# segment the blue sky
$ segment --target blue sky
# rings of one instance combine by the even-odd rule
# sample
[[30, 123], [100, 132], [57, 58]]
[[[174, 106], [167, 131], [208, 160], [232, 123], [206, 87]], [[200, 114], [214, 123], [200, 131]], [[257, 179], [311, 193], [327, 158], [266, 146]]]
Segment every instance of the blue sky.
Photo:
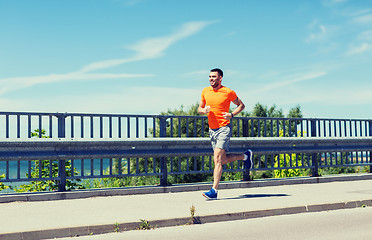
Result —
[[306, 0], [269, 1], [237, 0], [232, 1], [218, 0], [192, 0], [186, 1], [164, 0], [94, 0], [34, 1], [20, 0], [16, 1], [0, 0], [0, 111], [70, 112], [97, 113], [154, 114], [183, 106], [187, 107], [199, 101], [202, 88], [208, 86], [208, 75], [211, 68], [218, 67], [224, 70], [223, 84], [235, 90], [250, 112], [257, 102], [270, 106], [275, 105], [285, 113], [299, 103], [305, 117], [328, 118], [372, 118], [371, 106], [372, 102], [372, 0]]

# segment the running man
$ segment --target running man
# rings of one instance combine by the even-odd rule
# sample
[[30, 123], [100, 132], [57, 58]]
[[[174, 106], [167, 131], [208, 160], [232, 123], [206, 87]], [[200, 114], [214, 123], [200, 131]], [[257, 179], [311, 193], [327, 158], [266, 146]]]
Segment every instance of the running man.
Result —
[[[244, 110], [245, 106], [244, 104], [234, 91], [227, 87], [221, 85], [223, 74], [223, 70], [216, 68], [210, 71], [209, 79], [210, 87], [207, 87], [202, 90], [201, 99], [198, 109], [199, 114], [208, 114], [209, 129], [209, 133], [214, 154], [214, 171], [213, 178], [214, 176], [213, 186], [210, 191], [202, 193], [208, 199], [217, 199], [217, 191], [221, 177], [224, 164], [239, 160], [244, 160], [245, 167], [249, 170], [252, 166], [252, 151], [248, 150], [243, 154], [225, 154], [229, 149], [229, 144], [231, 135], [230, 120], [239, 113]], [[231, 112], [229, 112], [230, 104], [232, 101], [237, 107]]]

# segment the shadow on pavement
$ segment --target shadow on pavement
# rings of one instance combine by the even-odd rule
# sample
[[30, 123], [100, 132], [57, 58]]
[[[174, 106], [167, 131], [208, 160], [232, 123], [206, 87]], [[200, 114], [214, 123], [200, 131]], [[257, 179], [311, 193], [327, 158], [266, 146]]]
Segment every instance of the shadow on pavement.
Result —
[[241, 195], [237, 197], [221, 198], [215, 199], [218, 200], [229, 200], [240, 199], [253, 198], [257, 198], [274, 197], [280, 197], [291, 196], [287, 194], [244, 194], [246, 195]]

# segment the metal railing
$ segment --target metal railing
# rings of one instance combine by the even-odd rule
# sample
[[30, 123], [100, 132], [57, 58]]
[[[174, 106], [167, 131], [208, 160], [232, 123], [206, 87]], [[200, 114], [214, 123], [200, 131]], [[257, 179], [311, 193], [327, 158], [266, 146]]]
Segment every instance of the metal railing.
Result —
[[[204, 116], [186, 116], [144, 115], [112, 114], [56, 113], [10, 112], [0, 112], [0, 139], [9, 138], [31, 138], [34, 130], [43, 128], [46, 132], [46, 137], [53, 138], [136, 138], [159, 137], [208, 137], [208, 119]], [[248, 117], [235, 117], [232, 119], [233, 133], [233, 137], [268, 137], [291, 136], [324, 137], [355, 137], [372, 136], [372, 120], [366, 119], [332, 119], [310, 118], [270, 118]]]
[[[59, 171], [58, 176], [53, 176], [51, 168], [48, 176], [41, 177], [41, 165], [39, 165], [39, 176], [35, 178], [29, 173], [28, 178], [22, 177], [18, 174], [17, 179], [9, 179], [9, 172], [6, 173], [8, 181], [38, 181], [55, 180], [59, 181], [59, 190], [64, 192], [67, 179], [101, 178], [137, 176], [151, 176], [155, 175], [160, 177], [162, 185], [166, 185], [168, 174], [212, 173], [213, 169], [211, 157], [213, 153], [210, 147], [210, 142], [208, 138], [155, 138], [149, 139], [117, 140], [110, 139], [100, 140], [50, 139], [33, 139], [0, 141], [0, 161], [15, 161], [26, 160], [30, 164], [32, 159], [44, 160], [57, 162]], [[328, 164], [324, 157], [332, 152], [335, 161], [334, 166], [359, 165], [371, 165], [372, 137], [322, 138], [295, 137], [283, 138], [272, 137], [264, 138], [234, 138], [231, 143], [231, 153], [242, 153], [248, 148], [252, 149], [258, 161], [263, 160], [258, 156], [262, 155], [266, 156], [271, 155], [270, 169], [289, 169], [293, 168], [312, 169], [313, 175], [317, 175], [318, 167]], [[99, 172], [95, 172], [92, 164], [90, 173], [85, 175], [84, 170], [77, 174], [74, 169], [76, 162], [80, 161], [82, 169], [84, 166], [84, 159], [101, 159]], [[175, 158], [179, 158], [179, 156], [199, 158], [199, 161], [194, 161], [194, 167], [187, 166], [183, 171], [173, 164]], [[249, 180], [249, 170], [244, 168], [242, 163], [236, 168], [231, 167], [228, 171], [243, 171], [246, 179]], [[352, 152], [367, 152], [367, 159], [352, 159]], [[277, 164], [280, 154], [289, 156], [289, 161], [283, 161], [282, 165]], [[109, 159], [108, 172], [104, 173], [103, 159]], [[136, 169], [135, 173], [130, 171], [131, 161], [135, 161]], [[72, 166], [66, 171], [66, 162], [69, 158]], [[118, 159], [116, 170], [114, 171], [113, 159]], [[184, 159], [188, 164], [190, 159]], [[143, 167], [140, 172], [139, 164]], [[208, 157], [206, 163], [204, 157]], [[43, 160], [37, 163], [42, 164]]]
[[[59, 191], [64, 191], [66, 179], [79, 179], [145, 176], [159, 176], [161, 185], [167, 184], [168, 175], [213, 173], [213, 162], [209, 139], [207, 118], [203, 116], [126, 115], [116, 114], [41, 113], [40, 113], [0, 112], [0, 140], [2, 148], [0, 155], [0, 175], [4, 176], [0, 182], [17, 182], [55, 180], [60, 181]], [[233, 131], [232, 145], [244, 139], [245, 149], [239, 148], [240, 152], [248, 148], [255, 150], [253, 171], [291, 169], [311, 169], [313, 176], [317, 176], [319, 168], [328, 167], [367, 166], [371, 165], [371, 149], [366, 137], [372, 136], [372, 120], [355, 119], [269, 118], [235, 117], [231, 124]], [[121, 149], [111, 149], [110, 154], [103, 156], [103, 147], [117, 144], [121, 147], [134, 142], [146, 143], [140, 148], [130, 149], [130, 153], [137, 153], [130, 156]], [[88, 156], [74, 155], [72, 150], [66, 151], [66, 144], [77, 150], [81, 140], [86, 146], [96, 146], [95, 152]], [[223, 167], [225, 172], [244, 172], [244, 179], [249, 180], [249, 174], [240, 161]], [[265, 150], [259, 147], [268, 141], [277, 141], [282, 149], [287, 138], [296, 142], [296, 147], [287, 148], [284, 152], [279, 149], [277, 144], [265, 145]], [[47, 177], [41, 174], [43, 161], [31, 161], [31, 160], [49, 160], [49, 167], [52, 168], [58, 165], [58, 176], [53, 175], [51, 168]], [[180, 149], [171, 154], [170, 149], [178, 142], [193, 141], [198, 141], [186, 149]], [[59, 146], [49, 150], [63, 155], [46, 154], [47, 158], [36, 153], [53, 142]], [[323, 149], [327, 138], [345, 143], [344, 148], [340, 149], [335, 145], [331, 148]], [[308, 149], [300, 149], [298, 144], [303, 139], [314, 139], [313, 145]], [[44, 129], [46, 134], [36, 134], [37, 138], [48, 137], [49, 139], [32, 139], [36, 129]], [[156, 154], [150, 145], [161, 145], [160, 155]], [[350, 148], [352, 140], [358, 140], [360, 145], [356, 148]], [[33, 169], [38, 169], [39, 174], [31, 175]], [[68, 163], [70, 174], [66, 175], [66, 163]], [[283, 157], [289, 161], [279, 162]], [[358, 138], [363, 138], [366, 142], [360, 142]], [[10, 153], [12, 147], [18, 150]]]

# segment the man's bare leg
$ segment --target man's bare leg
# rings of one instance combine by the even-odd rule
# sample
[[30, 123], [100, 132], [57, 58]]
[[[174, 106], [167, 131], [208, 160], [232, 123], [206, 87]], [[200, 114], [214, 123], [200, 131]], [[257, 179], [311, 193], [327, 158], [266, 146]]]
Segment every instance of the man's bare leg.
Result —
[[223, 170], [222, 166], [228, 163], [233, 162], [239, 160], [244, 160], [244, 154], [229, 154], [227, 155], [225, 150], [220, 148], [215, 148], [214, 153], [214, 165], [215, 163], [214, 170], [214, 178], [213, 187], [216, 191], [218, 188], [219, 184], [222, 174], [222, 170]]

